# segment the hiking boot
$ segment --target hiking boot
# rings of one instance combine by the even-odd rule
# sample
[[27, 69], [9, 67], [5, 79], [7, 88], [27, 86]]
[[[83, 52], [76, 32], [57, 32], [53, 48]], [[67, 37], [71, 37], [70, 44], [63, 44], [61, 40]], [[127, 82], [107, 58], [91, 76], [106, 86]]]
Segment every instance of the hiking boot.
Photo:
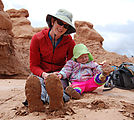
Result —
[[41, 86], [40, 81], [36, 76], [32, 75], [30, 75], [27, 79], [25, 87], [26, 100], [27, 98], [29, 112], [40, 112], [45, 111], [45, 108], [42, 101], [41, 100]]
[[71, 98], [76, 99], [80, 99], [81, 95], [74, 89], [72, 87], [68, 86], [65, 90], [65, 91]]
[[63, 103], [64, 105], [63, 98], [63, 87], [61, 81], [57, 76], [58, 75], [52, 74], [48, 75], [48, 76], [45, 81], [46, 88], [49, 98], [49, 107], [50, 111], [58, 110], [63, 108]]

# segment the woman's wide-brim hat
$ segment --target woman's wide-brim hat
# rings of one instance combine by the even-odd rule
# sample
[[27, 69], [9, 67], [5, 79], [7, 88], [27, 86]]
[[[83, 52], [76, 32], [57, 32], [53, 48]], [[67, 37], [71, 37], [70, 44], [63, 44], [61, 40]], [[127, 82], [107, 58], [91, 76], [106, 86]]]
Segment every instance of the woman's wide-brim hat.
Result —
[[70, 34], [76, 32], [75, 28], [72, 23], [72, 17], [73, 17], [72, 13], [71, 13], [68, 11], [64, 9], [59, 9], [55, 15], [50, 15], [49, 13], [46, 17], [46, 21], [50, 29], [52, 28], [51, 19], [53, 17], [61, 20], [65, 22], [70, 25], [68, 29], [65, 34], [65, 35]]

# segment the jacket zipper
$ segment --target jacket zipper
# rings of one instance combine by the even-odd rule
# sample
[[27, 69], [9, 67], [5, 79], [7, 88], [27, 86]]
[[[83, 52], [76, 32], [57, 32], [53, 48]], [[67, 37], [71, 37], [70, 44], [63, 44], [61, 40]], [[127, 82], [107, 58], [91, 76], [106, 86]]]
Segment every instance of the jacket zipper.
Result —
[[[51, 63], [53, 63], [53, 60], [55, 48], [55, 37], [56, 35], [54, 33], [54, 37], [53, 50], [53, 54], [52, 58]], [[51, 64], [51, 70], [53, 73], [53, 64]]]

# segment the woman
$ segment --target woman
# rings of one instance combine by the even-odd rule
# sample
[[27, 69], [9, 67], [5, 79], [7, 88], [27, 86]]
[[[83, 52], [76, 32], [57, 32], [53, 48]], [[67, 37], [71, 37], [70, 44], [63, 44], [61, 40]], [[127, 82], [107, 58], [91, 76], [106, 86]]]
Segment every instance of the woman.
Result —
[[[34, 35], [32, 38], [30, 46], [30, 69], [32, 73], [32, 75], [27, 79], [26, 86], [26, 95], [30, 111], [41, 111], [42, 107], [42, 102], [44, 103], [48, 102], [49, 104], [49, 99], [45, 86], [45, 81], [49, 74], [52, 73], [57, 74], [58, 70], [59, 72], [65, 64], [67, 60], [71, 59], [73, 55], [73, 49], [75, 45], [75, 43], [70, 34], [75, 32], [75, 29], [72, 23], [72, 14], [66, 10], [62, 9], [59, 9], [55, 15], [50, 15], [49, 13], [46, 17], [46, 21], [49, 27], [49, 29], [44, 29], [40, 32]], [[68, 101], [69, 100], [69, 96], [67, 96], [64, 92], [63, 97], [64, 101]], [[62, 81], [64, 89], [67, 85], [67, 83], [63, 82]], [[41, 100], [38, 98], [40, 98], [40, 94], [39, 89], [40, 91], [40, 85], [41, 87]], [[38, 90], [35, 90], [35, 88], [38, 89]], [[36, 102], [34, 101], [36, 98]], [[37, 81], [41, 80], [40, 81], [40, 82]]]

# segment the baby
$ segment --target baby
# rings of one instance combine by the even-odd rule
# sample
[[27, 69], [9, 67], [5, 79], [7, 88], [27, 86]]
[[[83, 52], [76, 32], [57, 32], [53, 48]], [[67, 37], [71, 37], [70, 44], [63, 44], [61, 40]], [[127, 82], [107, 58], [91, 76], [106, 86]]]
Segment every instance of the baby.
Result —
[[67, 61], [67, 62], [60, 72], [59, 72], [58, 76], [61, 80], [61, 78], [65, 79], [67, 78], [71, 83], [72, 84], [65, 89], [65, 90], [68, 95], [72, 98], [76, 99], [80, 99], [80, 97], [83, 92], [87, 92], [92, 91], [101, 86], [107, 81], [108, 77], [107, 77], [112, 70], [112, 68], [107, 64], [102, 65], [100, 70], [100, 65], [93, 61], [93, 58], [87, 47], [83, 44], [76, 44], [73, 50], [73, 56], [71, 60]]

